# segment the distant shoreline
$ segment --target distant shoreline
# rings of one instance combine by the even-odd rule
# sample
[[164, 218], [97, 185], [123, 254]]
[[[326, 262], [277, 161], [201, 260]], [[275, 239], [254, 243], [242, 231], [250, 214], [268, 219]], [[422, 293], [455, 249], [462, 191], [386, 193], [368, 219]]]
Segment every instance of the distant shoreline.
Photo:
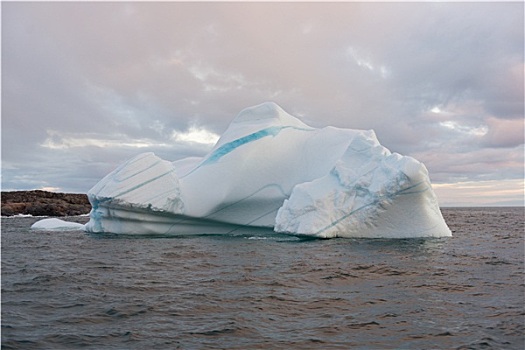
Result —
[[91, 211], [91, 207], [86, 194], [74, 193], [60, 193], [37, 190], [30, 190], [26, 191], [1, 191], [1, 216], [25, 215], [40, 216], [73, 216], [87, 214]]

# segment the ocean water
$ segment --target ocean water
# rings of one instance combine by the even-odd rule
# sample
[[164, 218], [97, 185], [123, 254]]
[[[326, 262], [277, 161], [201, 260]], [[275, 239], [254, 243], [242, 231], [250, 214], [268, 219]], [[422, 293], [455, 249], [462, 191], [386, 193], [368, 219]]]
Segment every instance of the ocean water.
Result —
[[[1, 327], [2, 349], [378, 349], [523, 349], [525, 329], [524, 248], [524, 208], [443, 208], [443, 214], [453, 233], [453, 238], [392, 240], [348, 239], [304, 239], [262, 231], [239, 235], [156, 238], [95, 235], [82, 232], [35, 232], [28, 229], [38, 218], [2, 218], [2, 290]], [[73, 217], [66, 219], [85, 223], [86, 217]]]

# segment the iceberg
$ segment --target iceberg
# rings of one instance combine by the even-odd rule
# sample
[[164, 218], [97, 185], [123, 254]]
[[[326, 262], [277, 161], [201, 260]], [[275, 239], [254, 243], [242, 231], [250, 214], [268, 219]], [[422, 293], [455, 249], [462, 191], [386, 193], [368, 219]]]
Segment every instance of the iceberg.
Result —
[[34, 223], [31, 227], [32, 230], [49, 231], [85, 231], [85, 225], [83, 224], [73, 222], [65, 221], [55, 218], [49, 218], [47, 219], [40, 220]]
[[323, 238], [344, 237], [395, 238], [452, 236], [443, 218], [425, 166], [413, 158], [393, 153], [379, 143], [373, 130], [355, 130], [332, 127], [314, 128], [289, 114], [272, 101], [242, 110], [232, 122], [211, 151], [203, 158], [193, 157], [172, 162], [161, 159], [152, 153], [143, 153], [127, 161], [105, 177], [87, 193], [92, 206], [89, 222], [85, 226], [86, 231], [95, 233], [160, 234], [228, 233], [241, 228], [269, 228], [280, 233], [311, 236]]

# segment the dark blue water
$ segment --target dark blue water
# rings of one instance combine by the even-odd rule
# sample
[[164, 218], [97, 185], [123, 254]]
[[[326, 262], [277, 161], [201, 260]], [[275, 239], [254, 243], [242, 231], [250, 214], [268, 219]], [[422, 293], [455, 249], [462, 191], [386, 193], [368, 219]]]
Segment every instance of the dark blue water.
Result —
[[[525, 328], [524, 292], [524, 208], [449, 208], [442, 211], [455, 237], [440, 239], [383, 240], [350, 239], [308, 240], [263, 231], [234, 236], [205, 236], [165, 238], [124, 237], [92, 235], [81, 232], [32, 232], [28, 227], [39, 218], [2, 218], [2, 349], [9, 349], [264, 349], [523, 349]], [[87, 218], [78, 217], [66, 219], [85, 223]]]

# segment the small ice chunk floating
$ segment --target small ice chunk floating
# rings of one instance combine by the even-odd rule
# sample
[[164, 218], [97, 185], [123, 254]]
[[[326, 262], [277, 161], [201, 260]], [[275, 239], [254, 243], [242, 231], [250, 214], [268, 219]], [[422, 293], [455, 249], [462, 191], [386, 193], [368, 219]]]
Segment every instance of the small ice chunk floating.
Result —
[[36, 222], [30, 228], [34, 230], [49, 231], [81, 231], [85, 230], [85, 225], [79, 223], [73, 222], [65, 221], [55, 218], [46, 218], [48, 219], [43, 219]]
[[339, 237], [398, 238], [451, 236], [451, 232], [444, 221], [425, 166], [413, 158], [393, 153], [379, 143], [374, 132], [331, 127], [313, 128], [287, 113], [276, 104], [268, 102], [241, 111], [208, 154], [201, 158], [188, 158], [173, 162], [163, 160], [152, 153], [143, 153], [131, 159], [106, 176], [87, 193], [92, 207], [86, 231], [95, 233], [160, 234], [228, 233], [240, 227], [259, 227], [272, 228], [277, 232], [326, 238]]

